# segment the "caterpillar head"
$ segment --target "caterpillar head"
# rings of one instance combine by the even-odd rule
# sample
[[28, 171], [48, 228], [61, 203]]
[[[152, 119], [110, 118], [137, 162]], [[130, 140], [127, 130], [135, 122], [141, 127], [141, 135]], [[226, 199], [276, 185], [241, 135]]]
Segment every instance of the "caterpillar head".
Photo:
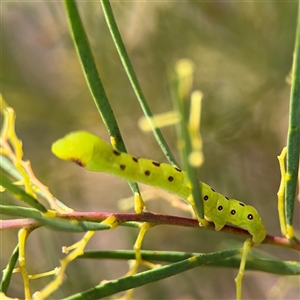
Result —
[[91, 164], [91, 159], [94, 153], [94, 149], [98, 146], [99, 143], [105, 143], [101, 141], [98, 137], [92, 134], [85, 131], [76, 131], [78, 132], [73, 132], [65, 136], [64, 138], [60, 139], [53, 143], [52, 147], [52, 151], [55, 155], [61, 159], [73, 161], [79, 165], [88, 169], [88, 165]]
[[254, 207], [245, 204], [237, 200], [230, 199], [230, 204], [228, 212], [227, 221], [231, 223], [248, 231], [252, 236], [252, 240], [255, 244], [259, 244], [265, 239], [267, 232], [257, 211]]

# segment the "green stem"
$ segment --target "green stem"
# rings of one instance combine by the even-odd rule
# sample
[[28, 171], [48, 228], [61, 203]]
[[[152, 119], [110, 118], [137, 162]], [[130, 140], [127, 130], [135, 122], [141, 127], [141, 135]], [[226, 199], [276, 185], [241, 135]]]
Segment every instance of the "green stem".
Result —
[[[247, 259], [247, 264], [246, 269], [251, 270], [257, 270], [262, 271], [267, 273], [271, 273], [281, 275], [300, 275], [300, 264], [296, 262], [292, 261], [281, 261], [275, 260], [249, 256]], [[180, 261], [194, 256], [199, 255], [199, 253], [193, 253], [170, 251], [152, 251], [142, 250], [141, 253], [143, 259], [148, 261], [165, 262], [171, 263]], [[135, 259], [135, 250], [114, 250], [110, 251], [86, 251], [80, 256], [77, 258], [84, 259], [113, 259], [128, 260]], [[206, 265], [213, 266], [218, 266], [232, 268], [239, 268], [240, 262], [240, 257], [231, 257], [224, 260], [220, 260], [214, 261]]]
[[3, 276], [0, 285], [0, 292], [2, 292], [6, 295], [9, 285], [12, 275], [14, 269], [19, 255], [19, 246], [17, 245], [13, 251], [7, 266], [3, 272]]
[[184, 141], [184, 147], [183, 151], [184, 159], [184, 168], [187, 172], [189, 178], [192, 185], [192, 194], [195, 206], [198, 214], [201, 219], [204, 219], [204, 204], [202, 198], [202, 192], [200, 188], [198, 176], [198, 167], [194, 167], [189, 163], [188, 159], [193, 150], [192, 147], [191, 137], [187, 128], [188, 120], [187, 101], [184, 99], [179, 99], [181, 109], [182, 117], [181, 125], [182, 131], [182, 138]]
[[[123, 42], [121, 36], [114, 18], [113, 12], [110, 4], [109, 0], [100, 0], [101, 4], [103, 8], [105, 18], [111, 34], [115, 45], [118, 52], [124, 68], [138, 100], [143, 111], [147, 119], [151, 119], [153, 115], [147, 103], [134, 70], [131, 63]], [[176, 161], [169, 148], [160, 130], [152, 125], [152, 122], [150, 122], [152, 129], [154, 135], [164, 154], [168, 160], [172, 165], [177, 165]]]
[[[27, 227], [35, 228], [40, 226], [45, 225], [53, 229], [62, 231], [71, 232], [81, 232], [101, 230], [106, 230], [111, 229], [111, 226], [109, 225], [97, 222], [81, 221], [82, 220], [77, 221], [70, 219], [68, 220], [64, 218], [56, 217], [48, 217], [44, 216], [37, 210], [23, 207], [15, 206], [10, 206], [0, 205], [0, 210], [1, 214], [4, 214], [14, 216], [20, 216], [34, 219], [41, 223], [35, 223], [31, 221], [27, 224]], [[10, 222], [11, 227], [17, 227], [19, 223], [23, 228], [25, 224], [21, 220], [15, 219], [17, 220], [7, 220], [3, 221], [5, 227], [5, 222]]]
[[64, 300], [87, 299], [100, 299], [107, 296], [115, 294], [119, 292], [131, 289], [137, 287], [145, 285], [149, 283], [161, 280], [169, 277], [186, 271], [202, 265], [210, 263], [217, 260], [223, 260], [239, 253], [239, 249], [233, 249], [229, 250], [223, 251], [207, 254], [202, 254], [194, 256], [172, 264], [160, 267], [154, 269], [116, 280], [112, 280], [103, 284], [101, 284], [87, 291], [76, 294], [64, 299]]
[[181, 121], [177, 129], [177, 133], [179, 136], [179, 140], [183, 145], [182, 150], [183, 169], [187, 171], [189, 179], [192, 185], [193, 207], [195, 207], [197, 211], [197, 215], [204, 221], [204, 207], [198, 176], [198, 167], [193, 166], [190, 164], [188, 159], [193, 150], [192, 147], [192, 143], [190, 133], [188, 129], [188, 125], [189, 113], [188, 105], [190, 100], [191, 95], [192, 79], [192, 74], [187, 75], [178, 68], [175, 67], [170, 74], [170, 89], [171, 97], [173, 101], [173, 105], [175, 110], [179, 111], [181, 117]]
[[[82, 23], [76, 4], [74, 0], [64, 0], [64, 3], [67, 14], [70, 27], [75, 47], [88, 85], [92, 96], [97, 108], [108, 131], [110, 136], [115, 142], [115, 147], [122, 152], [126, 152], [126, 148], [123, 141], [119, 128], [112, 109], [109, 102], [100, 78], [89, 43], [88, 38]], [[136, 183], [129, 183], [131, 188], [134, 193], [140, 193]]]
[[292, 83], [290, 101], [290, 114], [288, 134], [287, 145], [287, 174], [285, 200], [285, 210], [287, 226], [292, 228], [293, 221], [293, 217], [295, 197], [296, 193], [298, 176], [299, 161], [300, 141], [300, 2], [299, 0], [298, 8], [298, 12], [297, 27], [295, 48], [294, 57], [292, 77]]
[[30, 206], [43, 213], [45, 213], [48, 211], [47, 208], [36, 199], [32, 196], [28, 194], [23, 190], [19, 187], [13, 184], [6, 176], [1, 169], [0, 176], [0, 185], [8, 191], [14, 195], [14, 197], [24, 202]]

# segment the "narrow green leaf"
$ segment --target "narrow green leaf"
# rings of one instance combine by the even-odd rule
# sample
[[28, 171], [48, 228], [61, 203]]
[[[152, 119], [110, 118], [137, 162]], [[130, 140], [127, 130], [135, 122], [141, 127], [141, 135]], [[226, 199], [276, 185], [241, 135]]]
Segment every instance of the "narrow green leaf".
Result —
[[9, 286], [13, 271], [15, 267], [15, 265], [18, 259], [19, 251], [19, 246], [17, 245], [14, 249], [7, 265], [5, 269], [4, 271], [3, 269], [3, 274], [2, 279], [0, 285], [0, 292], [2, 292], [5, 294], [6, 294]]
[[[246, 270], [252, 270], [281, 275], [300, 275], [300, 264], [295, 261], [279, 261], [259, 258], [247, 257]], [[213, 262], [207, 265], [222, 267], [227, 267], [234, 268], [238, 269], [240, 265], [240, 259], [235, 257], [227, 259], [221, 261]]]
[[[108, 0], [100, 0], [104, 13], [105, 18], [107, 23], [115, 45], [118, 52], [124, 68], [127, 75], [142, 109], [144, 114], [147, 119], [152, 119], [153, 115], [147, 103], [140, 85], [131, 63], [116, 23], [110, 3]], [[152, 127], [153, 133], [164, 154], [170, 163], [177, 166], [176, 160], [166, 142], [160, 130], [156, 127]]]
[[292, 76], [292, 83], [290, 101], [289, 127], [288, 131], [287, 148], [287, 173], [290, 178], [286, 181], [285, 206], [285, 210], [287, 225], [292, 227], [293, 221], [294, 204], [297, 186], [299, 163], [300, 141], [300, 5], [298, 2], [298, 15], [297, 24], [296, 41], [295, 46], [293, 67]]
[[111, 228], [109, 225], [95, 222], [83, 221], [70, 220], [66, 220], [61, 218], [53, 218], [43, 217], [38, 219], [41, 223], [52, 228], [53, 229], [61, 231], [74, 232], [85, 232], [90, 231], [107, 230]]
[[[82, 23], [76, 4], [74, 0], [64, 0], [64, 3], [67, 14], [70, 27], [74, 43], [83, 71], [85, 77], [95, 104], [109, 133], [110, 137], [114, 139], [116, 148], [122, 152], [126, 152], [126, 148], [124, 143], [116, 120], [100, 78], [89, 43], [88, 38]], [[129, 185], [134, 193], [139, 193], [138, 184], [129, 182]]]
[[0, 210], [1, 214], [5, 215], [22, 217], [26, 218], [30, 218], [34, 219], [41, 218], [42, 214], [38, 210], [30, 208], [16, 206], [4, 205], [0, 205]]
[[19, 172], [14, 165], [11, 160], [10, 160], [5, 156], [1, 154], [0, 153], [1, 169], [2, 169], [8, 174], [12, 177], [17, 180], [22, 180], [23, 178], [21, 174]]
[[[293, 261], [281, 261], [269, 259], [265, 259], [257, 257], [253, 257], [249, 256], [247, 259], [246, 269], [251, 270], [263, 271], [263, 272], [276, 274], [283, 275], [300, 275], [300, 263]], [[192, 253], [169, 251], [148, 251], [142, 250], [141, 253], [143, 259], [147, 261], [172, 262], [178, 262], [193, 256], [199, 255], [199, 253]], [[135, 252], [132, 250], [115, 250], [111, 251], [87, 251], [82, 255], [77, 258], [94, 259], [121, 259], [126, 260], [135, 259]], [[239, 268], [240, 264], [240, 257], [231, 257], [223, 260], [219, 260], [206, 264], [209, 266], [214, 266], [234, 268]]]
[[182, 151], [183, 169], [187, 171], [189, 179], [192, 185], [192, 193], [197, 212], [200, 218], [204, 219], [204, 205], [202, 200], [202, 196], [198, 176], [198, 167], [194, 167], [189, 163], [188, 159], [193, 150], [192, 147], [192, 143], [188, 128], [189, 111], [188, 107], [189, 101], [191, 94], [192, 78], [192, 74], [183, 74], [175, 69], [170, 72], [170, 78], [169, 76], [171, 91], [170, 89], [173, 105], [175, 110], [179, 111], [181, 118], [180, 129], [177, 130], [179, 137], [179, 141], [183, 144]]
[[12, 183], [1, 170], [0, 179], [0, 185], [4, 187], [7, 191], [11, 192], [14, 196], [15, 197], [21, 200], [30, 206], [38, 210], [43, 213], [47, 213], [47, 208], [36, 199], [17, 186]]
[[31, 218], [41, 223], [41, 225], [44, 225], [56, 230], [71, 232], [85, 232], [90, 230], [94, 231], [99, 230], [106, 230], [111, 228], [109, 225], [96, 222], [84, 221], [80, 221], [69, 219], [65, 219], [58, 217], [54, 217], [52, 218], [44, 216], [37, 210], [33, 209], [15, 206], [10, 206], [0, 205], [0, 210], [1, 214], [10, 215], [21, 217]]
[[209, 254], [202, 254], [190, 257], [179, 262], [176, 262], [171, 264], [147, 271], [139, 273], [135, 275], [123, 278], [117, 280], [113, 280], [97, 286], [91, 289], [81, 293], [73, 295], [69, 297], [65, 298], [65, 300], [92, 299], [100, 299], [117, 293], [123, 291], [131, 289], [137, 287], [142, 286], [146, 284], [167, 278], [186, 271], [217, 260], [223, 260], [239, 253], [241, 249], [232, 249], [230, 250], [222, 251]]

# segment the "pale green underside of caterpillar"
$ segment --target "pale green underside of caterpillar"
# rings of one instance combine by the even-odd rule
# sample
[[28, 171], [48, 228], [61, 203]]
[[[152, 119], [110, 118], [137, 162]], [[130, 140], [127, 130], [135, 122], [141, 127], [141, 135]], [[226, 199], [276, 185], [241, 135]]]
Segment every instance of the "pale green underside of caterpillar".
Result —
[[[64, 160], [70, 160], [90, 171], [103, 172], [110, 174], [129, 181], [134, 181], [157, 187], [176, 195], [186, 202], [191, 204], [188, 200], [191, 195], [191, 185], [188, 178], [187, 173], [177, 167], [144, 158], [138, 158], [114, 149], [97, 136], [85, 131], [77, 131], [69, 134], [57, 141], [52, 146], [52, 152], [58, 157]], [[227, 222], [246, 230], [252, 235], [252, 241], [256, 244], [260, 244], [265, 238], [266, 234], [266, 230], [256, 209], [237, 200], [230, 199], [216, 192], [209, 186], [203, 182], [199, 182], [204, 202], [205, 218], [209, 221], [214, 223], [216, 230], [221, 230]]]

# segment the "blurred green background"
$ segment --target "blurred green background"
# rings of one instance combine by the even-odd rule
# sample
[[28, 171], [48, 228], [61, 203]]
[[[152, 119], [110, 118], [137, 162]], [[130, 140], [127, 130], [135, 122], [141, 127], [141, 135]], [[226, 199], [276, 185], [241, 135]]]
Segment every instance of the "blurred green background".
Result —
[[[195, 87], [204, 93], [201, 131], [204, 143], [205, 162], [198, 175], [201, 179], [222, 193], [255, 206], [259, 211], [270, 234], [280, 235], [276, 195], [280, 178], [277, 158], [286, 142], [290, 85], [286, 82], [291, 68], [295, 34], [297, 2], [257, 1], [212, 1], [208, 2], [188, 1], [183, 2], [167, 1], [128, 2], [114, 1], [112, 5], [124, 42], [150, 107], [155, 114], [171, 110], [167, 81], [167, 69], [179, 59], [189, 57], [195, 64]], [[51, 143], [68, 132], [80, 129], [89, 130], [108, 140], [108, 136], [92, 100], [74, 49], [62, 3], [45, 1], [33, 2], [2, 2], [2, 92], [5, 99], [17, 112], [17, 133], [24, 145], [25, 158], [30, 160], [38, 178], [47, 185], [55, 196], [78, 211], [119, 211], [118, 199], [130, 196], [131, 192], [126, 182], [102, 174], [88, 173], [74, 165], [60, 161], [51, 154]], [[129, 152], [141, 157], [165, 160], [151, 133], [142, 133], [136, 125], [142, 114], [109, 34], [99, 2], [77, 2], [87, 31], [101, 78], [117, 119]], [[135, 299], [233, 299], [235, 295], [234, 278], [238, 270], [200, 268], [136, 290]], [[222, 233], [164, 226], [152, 229], [146, 236], [142, 249], [200, 252], [206, 252], [241, 246], [242, 240]], [[67, 278], [62, 288], [52, 297], [56, 299], [90, 288], [102, 280], [120, 277], [128, 270], [125, 262], [83, 260], [74, 262], [67, 270]], [[41, 227], [30, 236], [27, 247], [29, 273], [39, 273], [58, 266], [62, 246], [71, 244], [80, 238], [82, 234], [57, 233]], [[299, 279], [278, 276], [247, 271], [244, 281], [244, 299], [297, 299], [299, 292]], [[99, 232], [88, 245], [88, 249], [131, 249], [137, 234], [136, 229], [118, 228], [109, 232]], [[1, 270], [5, 267], [11, 252], [17, 241], [17, 230], [2, 231]], [[279, 259], [297, 260], [300, 255], [290, 250], [262, 245], [260, 249]], [[152, 211], [187, 216], [163, 201], [153, 201], [147, 204]], [[15, 274], [8, 295], [22, 297], [22, 283], [20, 274]], [[174, 128], [165, 128], [163, 132], [174, 153], [178, 156]], [[50, 279], [32, 281], [32, 292], [41, 289]], [[299, 201], [295, 210], [295, 226], [299, 230]], [[279, 280], [282, 286], [279, 292], [274, 288]]]

